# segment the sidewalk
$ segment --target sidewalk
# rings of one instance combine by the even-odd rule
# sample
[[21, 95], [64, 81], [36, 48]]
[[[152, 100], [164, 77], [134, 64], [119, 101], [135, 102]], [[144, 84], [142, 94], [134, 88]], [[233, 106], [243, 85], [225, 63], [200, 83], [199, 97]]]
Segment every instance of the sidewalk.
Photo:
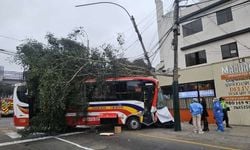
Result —
[[153, 130], [148, 130], [147, 133], [148, 134], [156, 136], [171, 138], [181, 139], [189, 141], [198, 142], [206, 144], [211, 144], [219, 146], [231, 147], [233, 149], [239, 149], [250, 150], [250, 126], [232, 126], [232, 128], [225, 128], [225, 132], [216, 132], [217, 126], [213, 124], [209, 124], [209, 127], [210, 131], [203, 134], [201, 134], [193, 133], [193, 126], [188, 123], [182, 123], [181, 126], [182, 130], [177, 132], [172, 129], [165, 129], [161, 128]]

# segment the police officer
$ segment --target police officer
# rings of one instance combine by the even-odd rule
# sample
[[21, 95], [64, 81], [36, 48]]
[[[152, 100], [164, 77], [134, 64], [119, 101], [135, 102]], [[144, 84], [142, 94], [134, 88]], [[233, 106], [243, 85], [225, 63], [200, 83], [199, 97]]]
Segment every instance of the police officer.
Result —
[[222, 106], [224, 115], [223, 120], [224, 121], [225, 119], [227, 129], [228, 128], [232, 128], [229, 124], [228, 111], [230, 111], [230, 109], [228, 105], [227, 103], [226, 105], [226, 101], [225, 103], [224, 98], [220, 97], [220, 102]]

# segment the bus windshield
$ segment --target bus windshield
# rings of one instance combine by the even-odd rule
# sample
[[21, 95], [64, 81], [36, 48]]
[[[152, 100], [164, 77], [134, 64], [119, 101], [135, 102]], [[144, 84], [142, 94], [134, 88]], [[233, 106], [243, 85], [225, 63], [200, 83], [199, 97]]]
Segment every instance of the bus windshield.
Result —
[[158, 98], [157, 105], [157, 109], [160, 109], [167, 106], [167, 102], [165, 96], [166, 95], [163, 95], [161, 88], [158, 93]]

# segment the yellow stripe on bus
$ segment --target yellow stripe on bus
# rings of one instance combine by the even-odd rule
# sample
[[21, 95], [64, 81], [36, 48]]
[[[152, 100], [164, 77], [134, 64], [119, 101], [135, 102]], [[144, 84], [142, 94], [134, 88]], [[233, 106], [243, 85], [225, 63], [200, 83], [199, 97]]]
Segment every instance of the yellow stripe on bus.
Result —
[[132, 114], [136, 113], [139, 111], [137, 109], [127, 106], [95, 106], [91, 107], [88, 107], [89, 112], [90, 111], [92, 110], [92, 111], [97, 110], [106, 111], [104, 110], [109, 110], [120, 109], [125, 110], [131, 113]]

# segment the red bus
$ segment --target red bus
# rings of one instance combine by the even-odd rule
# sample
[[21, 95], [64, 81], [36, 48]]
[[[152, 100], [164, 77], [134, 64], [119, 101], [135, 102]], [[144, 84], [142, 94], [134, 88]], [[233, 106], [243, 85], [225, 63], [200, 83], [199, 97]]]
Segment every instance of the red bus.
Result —
[[[173, 118], [168, 109], [166, 105], [166, 100], [159, 87], [159, 83], [156, 79], [148, 77], [121, 77], [117, 78], [112, 78], [106, 79], [102, 85], [96, 84], [96, 80], [88, 80], [83, 83], [83, 94], [84, 92], [83, 100], [86, 100], [88, 104], [87, 111], [87, 115], [84, 115], [84, 112], [73, 111], [75, 109], [68, 110], [65, 116], [68, 126], [87, 125], [99, 125], [109, 123], [122, 125], [126, 125], [128, 128], [133, 130], [140, 129], [142, 124], [148, 126], [152, 125], [156, 123], [166, 124], [172, 126], [173, 124]], [[15, 126], [20, 127], [26, 127], [29, 123], [29, 105], [25, 97], [26, 87], [25, 89], [25, 84], [16, 84], [14, 92], [14, 122]]]

